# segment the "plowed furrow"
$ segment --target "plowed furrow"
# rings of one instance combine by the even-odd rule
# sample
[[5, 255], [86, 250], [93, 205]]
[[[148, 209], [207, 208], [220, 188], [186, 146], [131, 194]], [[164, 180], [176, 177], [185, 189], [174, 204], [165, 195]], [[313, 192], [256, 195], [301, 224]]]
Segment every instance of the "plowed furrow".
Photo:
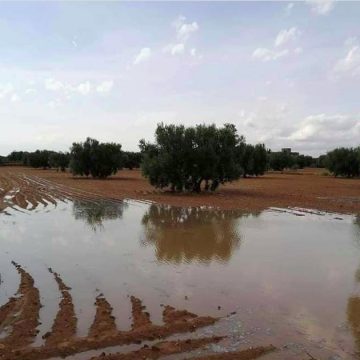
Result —
[[96, 309], [96, 313], [94, 321], [90, 328], [89, 333], [89, 337], [97, 338], [116, 334], [118, 332], [115, 321], [115, 317], [112, 314], [112, 308], [108, 301], [102, 296], [98, 296], [95, 303]]
[[37, 327], [39, 324], [39, 311], [41, 306], [40, 301], [39, 291], [34, 285], [34, 280], [21, 266], [13, 262], [14, 265], [21, 276], [21, 280], [18, 293], [19, 298], [17, 299], [10, 315], [14, 318], [8, 321], [12, 328], [10, 334], [1, 341], [0, 356], [3, 352], [7, 353], [8, 349], [21, 348], [30, 344], [37, 335]]
[[77, 320], [73, 303], [71, 295], [69, 292], [70, 288], [65, 285], [60, 276], [60, 275], [55, 272], [54, 273], [50, 267], [49, 269], [50, 273], [52, 273], [58, 285], [58, 287], [62, 295], [62, 298], [59, 305], [59, 310], [54, 321], [51, 332], [44, 335], [46, 339], [45, 346], [52, 346], [69, 341], [76, 335], [77, 324]]

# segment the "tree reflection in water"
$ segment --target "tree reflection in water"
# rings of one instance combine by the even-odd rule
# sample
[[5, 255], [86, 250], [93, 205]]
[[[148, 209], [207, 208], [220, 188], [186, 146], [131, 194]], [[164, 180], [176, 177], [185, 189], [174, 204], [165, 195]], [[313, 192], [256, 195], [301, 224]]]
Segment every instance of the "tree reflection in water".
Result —
[[177, 264], [194, 262], [209, 263], [212, 261], [225, 262], [229, 261], [234, 250], [240, 246], [241, 240], [241, 236], [237, 220], [245, 214], [238, 211], [222, 211], [213, 209], [199, 208], [180, 208], [165, 206], [151, 205], [149, 209], [142, 219], [142, 223], [145, 229], [145, 238], [142, 243], [145, 245], [154, 245], [156, 249], [156, 256], [158, 261], [175, 263]]
[[103, 220], [114, 220], [120, 218], [122, 218], [124, 209], [126, 203], [118, 201], [96, 200], [98, 201], [88, 200], [73, 200], [73, 214], [76, 220], [83, 220], [95, 231], [103, 228]]
[[[360, 356], [360, 296], [356, 295], [352, 295], [348, 300], [347, 307], [347, 317], [355, 342], [357, 348], [358, 356]], [[356, 230], [356, 238], [357, 246], [360, 247], [360, 214], [354, 219], [354, 224], [357, 225]], [[355, 280], [359, 285], [360, 281], [360, 266], [355, 273]]]

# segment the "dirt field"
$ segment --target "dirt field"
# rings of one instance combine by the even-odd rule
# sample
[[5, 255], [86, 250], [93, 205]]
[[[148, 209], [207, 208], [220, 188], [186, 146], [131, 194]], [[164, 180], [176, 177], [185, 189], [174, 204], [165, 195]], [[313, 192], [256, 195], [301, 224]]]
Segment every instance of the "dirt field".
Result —
[[[194, 339], [189, 334], [195, 330], [218, 322], [218, 318], [197, 315], [184, 310], [179, 310], [163, 304], [163, 325], [157, 325], [153, 323], [141, 300], [129, 295], [132, 319], [131, 329], [127, 331], [118, 331], [112, 311], [112, 306], [101, 293], [95, 300], [96, 313], [87, 336], [81, 337], [77, 335], [77, 320], [70, 288], [63, 282], [61, 275], [48, 268], [57, 284], [60, 297], [58, 311], [50, 331], [43, 336], [44, 344], [34, 347], [34, 341], [37, 337], [41, 304], [41, 295], [32, 276], [19, 264], [12, 262], [20, 276], [19, 291], [0, 308], [0, 333], [5, 329], [5, 336], [0, 337], [0, 360], [13, 360], [18, 359], [35, 360], [55, 358], [82, 353], [89, 359], [112, 359], [116, 360], [155, 359], [174, 354], [182, 354], [222, 341], [222, 337], [210, 336]], [[347, 213], [360, 213], [360, 180], [338, 179], [322, 176], [319, 171], [308, 170], [291, 174], [270, 173], [261, 178], [243, 179], [220, 188], [215, 194], [174, 194], [153, 189], [141, 175], [139, 171], [121, 171], [109, 180], [99, 180], [74, 178], [69, 174], [60, 173], [52, 170], [37, 170], [20, 167], [0, 167], [0, 210], [6, 213], [9, 208], [33, 210], [42, 205], [54, 204], [63, 200], [80, 200], [84, 199], [95, 201], [105, 198], [119, 200], [127, 198], [152, 201], [179, 206], [198, 206], [203, 205], [226, 209], [240, 209], [246, 211], [258, 211], [270, 207], [299, 207]], [[267, 338], [263, 346], [246, 348], [240, 351], [195, 357], [200, 360], [213, 359], [253, 359], [278, 353]], [[176, 340], [170, 339], [173, 334], [183, 334], [186, 339]], [[119, 346], [131, 346], [127, 352], [122, 352]]]
[[360, 213], [360, 179], [353, 179], [335, 178], [328, 176], [322, 176], [323, 171], [318, 169], [311, 169], [290, 173], [269, 173], [262, 177], [244, 179], [222, 186], [216, 193], [190, 194], [175, 194], [155, 189], [143, 178], [138, 170], [122, 170], [108, 180], [96, 180], [84, 178], [74, 178], [70, 174], [57, 172], [53, 170], [37, 170], [19, 167], [0, 167], [0, 188], [5, 188], [16, 184], [20, 176], [58, 184], [65, 185], [68, 191], [84, 192], [99, 195], [107, 198], [120, 199], [128, 198], [154, 201], [160, 203], [178, 206], [199, 206], [203, 205], [227, 209], [241, 209], [245, 211], [257, 211], [272, 207], [301, 207], [343, 213]]

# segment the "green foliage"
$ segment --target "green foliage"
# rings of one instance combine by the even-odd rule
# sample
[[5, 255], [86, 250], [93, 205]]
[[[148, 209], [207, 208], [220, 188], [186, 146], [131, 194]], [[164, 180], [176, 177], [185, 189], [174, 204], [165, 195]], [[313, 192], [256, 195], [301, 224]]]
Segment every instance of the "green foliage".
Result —
[[35, 152], [29, 153], [26, 156], [26, 164], [34, 168], [41, 168], [45, 169], [50, 167], [49, 160], [50, 156], [53, 152], [52, 151], [44, 150], [36, 150]]
[[49, 159], [49, 164], [51, 168], [54, 168], [59, 169], [63, 172], [65, 172], [66, 168], [69, 166], [70, 158], [70, 154], [68, 153], [58, 152], [54, 152], [50, 154]]
[[155, 135], [156, 141], [154, 145], [141, 140], [139, 145], [143, 154], [142, 171], [144, 176], [148, 178], [151, 184], [159, 188], [169, 187], [173, 190], [180, 191], [186, 190], [200, 192], [203, 186], [205, 190], [215, 190], [219, 185], [239, 178], [242, 172], [239, 160], [239, 145], [244, 142], [244, 138], [238, 136], [235, 126], [227, 123], [223, 128], [218, 128], [214, 125], [199, 125], [187, 128], [181, 126], [158, 124]]
[[254, 145], [244, 143], [239, 146], [240, 164], [242, 168], [244, 178], [249, 175], [252, 176], [256, 176], [263, 175], [267, 168], [267, 151], [264, 144], [260, 144]]
[[343, 148], [337, 148], [327, 153], [325, 162], [326, 168], [336, 176], [356, 177], [360, 175], [360, 147], [356, 148]]
[[314, 159], [310, 156], [306, 155], [300, 155], [302, 154], [295, 156], [294, 162], [298, 168], [302, 169], [305, 167], [315, 166], [316, 164]]
[[141, 163], [142, 159], [142, 155], [141, 152], [123, 152], [123, 167], [131, 170], [135, 168], [140, 168]]
[[286, 168], [291, 168], [295, 163], [295, 157], [289, 153], [284, 151], [280, 151], [282, 152], [271, 152], [269, 155], [269, 167], [274, 170], [277, 171], [281, 171], [285, 169]]
[[70, 153], [71, 155], [70, 166], [71, 172], [75, 175], [88, 176], [90, 175], [95, 178], [106, 178], [111, 175], [116, 173], [121, 167], [122, 158], [121, 145], [114, 143], [101, 143], [95, 139], [87, 138], [84, 143], [73, 143]]
[[325, 155], [320, 155], [315, 161], [315, 166], [318, 168], [325, 168], [326, 166], [326, 162], [327, 156]]

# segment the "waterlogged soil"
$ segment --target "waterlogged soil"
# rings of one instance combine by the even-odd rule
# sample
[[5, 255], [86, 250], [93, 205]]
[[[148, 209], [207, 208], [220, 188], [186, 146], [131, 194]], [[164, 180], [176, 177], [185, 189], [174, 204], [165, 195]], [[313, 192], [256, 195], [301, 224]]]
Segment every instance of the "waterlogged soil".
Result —
[[99, 359], [250, 359], [358, 359], [360, 350], [360, 221], [358, 217], [297, 208], [289, 209], [277, 208], [248, 213], [237, 210], [226, 211], [201, 207], [181, 208], [136, 201], [105, 200], [86, 191], [67, 187], [27, 174], [8, 174], [3, 186], [3, 207], [0, 216], [0, 360], [59, 359], [65, 357], [76, 360]]
[[[73, 177], [68, 173], [63, 173], [52, 170], [38, 170], [22, 167], [0, 167], [0, 196], [2, 188], [6, 188], [19, 177], [25, 176], [34, 179], [41, 179], [42, 184], [52, 184], [65, 185], [68, 190], [85, 192], [89, 194], [98, 194], [103, 197], [120, 200], [127, 199], [134, 199], [152, 201], [162, 204], [185, 207], [209, 206], [223, 209], [242, 210], [248, 212], [265, 210], [270, 207], [297, 207], [317, 209], [325, 211], [353, 214], [360, 214], [360, 179], [335, 178], [331, 176], [323, 176], [325, 169], [308, 169], [289, 172], [272, 172], [260, 177], [242, 179], [222, 186], [214, 193], [191, 194], [181, 194], [158, 190], [149, 185], [148, 181], [142, 177], [140, 170], [122, 170], [107, 180], [96, 180], [89, 178]], [[22, 196], [18, 196], [20, 201]]]

